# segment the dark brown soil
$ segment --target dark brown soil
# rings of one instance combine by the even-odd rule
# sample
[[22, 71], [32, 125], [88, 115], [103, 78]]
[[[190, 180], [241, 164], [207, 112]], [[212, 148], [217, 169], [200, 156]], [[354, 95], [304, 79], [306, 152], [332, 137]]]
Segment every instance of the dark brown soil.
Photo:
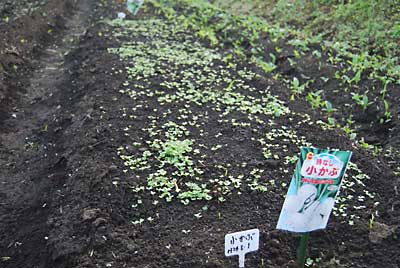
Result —
[[[61, 34], [65, 24], [64, 17], [71, 14], [72, 6], [77, 2], [73, 0], [60, 0], [58, 1], [8, 1], [2, 4], [1, 11], [2, 18], [7, 15], [9, 19], [8, 23], [1, 21], [0, 34], [0, 123], [4, 118], [4, 110], [6, 106], [10, 106], [17, 97], [18, 93], [23, 86], [20, 80], [14, 79], [17, 75], [22, 78], [22, 74], [30, 68], [31, 59], [41, 53], [44, 49], [56, 36]], [[26, 13], [21, 11], [26, 9]], [[31, 9], [33, 11], [28, 13]]]
[[[263, 193], [242, 189], [242, 195], [234, 193], [221, 203], [216, 200], [192, 202], [186, 206], [175, 200], [169, 203], [161, 200], [157, 206], [152, 205], [154, 198], [149, 192], [134, 193], [131, 189], [141, 183], [136, 177], [122, 173], [123, 162], [116, 153], [120, 144], [129, 144], [136, 140], [147, 139], [148, 115], [166, 121], [179, 121], [178, 112], [186, 103], [173, 103], [168, 106], [158, 107], [157, 97], [143, 96], [137, 101], [144, 106], [134, 112], [136, 120], [121, 116], [121, 107], [131, 108], [136, 105], [129, 96], [118, 93], [128, 74], [114, 70], [124, 70], [126, 66], [117, 56], [107, 52], [107, 48], [120, 46], [124, 39], [113, 36], [111, 27], [99, 20], [104, 17], [115, 17], [117, 12], [123, 10], [123, 5], [110, 0], [96, 1], [92, 0], [70, 1], [54, 0], [41, 7], [37, 12], [47, 12], [46, 18], [33, 14], [16, 20], [0, 32], [3, 47], [16, 47], [16, 52], [1, 53], [0, 62], [4, 69], [0, 97], [3, 96], [0, 114], [0, 215], [0, 268], [36, 267], [40, 268], [75, 267], [235, 267], [237, 259], [223, 257], [224, 234], [257, 227], [261, 232], [260, 251], [247, 256], [246, 267], [295, 267], [297, 235], [274, 230], [287, 187], [277, 187]], [[352, 226], [343, 218], [332, 216], [326, 230], [312, 233], [309, 254], [312, 259], [322, 259], [314, 267], [377, 267], [400, 268], [400, 224], [399, 180], [385, 163], [355, 145], [338, 130], [323, 130], [318, 124], [310, 125], [300, 123], [308, 113], [315, 120], [318, 116], [303, 101], [289, 103], [291, 110], [299, 114], [293, 118], [286, 116], [276, 119], [277, 125], [288, 125], [318, 148], [330, 147], [354, 151], [353, 161], [370, 177], [363, 187], [357, 184], [351, 194], [360, 196], [365, 189], [376, 194], [375, 198], [364, 201], [367, 209], [359, 211], [349, 205], [347, 213], [358, 213], [359, 217]], [[203, 162], [205, 177], [214, 177], [219, 171], [215, 166], [219, 163], [231, 163], [234, 176], [258, 167], [266, 170], [262, 180], [266, 183], [273, 179], [288, 183], [291, 175], [283, 172], [281, 162], [263, 159], [257, 143], [250, 139], [254, 136], [260, 136], [269, 130], [268, 126], [259, 127], [256, 135], [247, 129], [218, 122], [218, 115], [211, 107], [189, 104], [191, 112], [200, 116], [207, 133], [202, 136], [192, 131], [192, 138], [206, 145], [212, 145], [215, 135], [220, 132], [226, 148], [215, 152], [207, 152], [210, 156]], [[252, 86], [262, 89], [271, 86], [275, 94], [287, 100], [290, 90], [270, 77], [251, 81]], [[158, 17], [150, 7], [137, 18]], [[198, 40], [192, 33], [187, 32], [178, 37], [187, 40]], [[144, 224], [133, 225], [133, 219], [153, 217]], [[296, 155], [299, 147], [288, 143], [289, 152]], [[260, 72], [256, 67], [245, 63], [239, 63], [241, 67]], [[119, 130], [133, 124], [128, 136]], [[152, 87], [159, 88], [159, 79], [152, 79]], [[369, 218], [377, 211], [373, 225], [369, 226]], [[48, 22], [53, 25], [54, 32], [48, 34]], [[239, 112], [229, 116], [245, 120]], [[129, 148], [133, 156], [142, 154], [133, 148]], [[174, 111], [167, 117], [161, 116], [168, 109]], [[141, 206], [131, 206], [138, 200], [143, 201]], [[19, 41], [22, 37], [28, 41], [21, 45]], [[193, 216], [202, 211], [200, 220]], [[341, 195], [345, 196], [351, 193], [344, 190]], [[242, 162], [247, 162], [248, 166], [241, 168]], [[357, 174], [349, 170], [349, 176]]]

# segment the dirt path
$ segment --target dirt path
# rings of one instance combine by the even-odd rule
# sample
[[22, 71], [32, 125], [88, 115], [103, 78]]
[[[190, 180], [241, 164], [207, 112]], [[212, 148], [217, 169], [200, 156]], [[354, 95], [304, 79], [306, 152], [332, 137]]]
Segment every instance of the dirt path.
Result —
[[10, 267], [23, 267], [28, 263], [33, 267], [57, 267], [58, 260], [52, 259], [52, 249], [47, 244], [49, 228], [48, 223], [48, 215], [53, 214], [54, 207], [51, 203], [55, 195], [59, 194], [63, 180], [66, 176], [66, 160], [60, 156], [63, 149], [58, 144], [57, 137], [54, 132], [50, 133], [48, 127], [56, 119], [54, 115], [58, 110], [63, 109], [63, 99], [60, 99], [64, 83], [70, 80], [70, 74], [64, 63], [67, 54], [76, 48], [80, 37], [84, 34], [89, 24], [90, 0], [78, 1], [72, 16], [65, 18], [65, 29], [53, 44], [46, 49], [39, 58], [33, 62], [35, 69], [30, 76], [25, 93], [22, 94], [9, 119], [3, 123], [8, 126], [6, 133], [0, 133], [1, 149], [3, 157], [0, 161], [3, 168], [0, 174], [0, 255]]

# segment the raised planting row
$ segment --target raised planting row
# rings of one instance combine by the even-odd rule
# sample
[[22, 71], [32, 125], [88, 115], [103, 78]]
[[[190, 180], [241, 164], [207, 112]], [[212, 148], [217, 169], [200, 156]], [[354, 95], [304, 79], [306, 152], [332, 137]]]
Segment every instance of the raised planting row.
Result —
[[[118, 48], [110, 48], [108, 52], [118, 54], [125, 63], [128, 76], [121, 93], [129, 95], [132, 99], [132, 107], [121, 107], [121, 116], [131, 119], [132, 123], [121, 129], [128, 138], [128, 144], [121, 144], [117, 151], [125, 165], [124, 171], [127, 175], [137, 177], [135, 191], [150, 191], [155, 197], [163, 198], [169, 202], [176, 198], [186, 205], [191, 201], [217, 199], [222, 203], [228, 195], [255, 190], [264, 192], [284, 189], [288, 183], [264, 177], [267, 170], [255, 167], [251, 162], [257, 162], [260, 166], [265, 160], [276, 166], [277, 178], [289, 177], [294, 164], [297, 159], [298, 147], [312, 145], [305, 136], [298, 134], [300, 128], [314, 128], [324, 132], [323, 125], [313, 123], [307, 116], [290, 111], [278, 97], [271, 94], [274, 89], [266, 85], [261, 76], [234, 61], [224, 63], [223, 55], [214, 49], [208, 48], [197, 41], [182, 27], [176, 24], [158, 19], [128, 21], [115, 20], [109, 23], [115, 28], [114, 36], [126, 41]], [[356, 184], [363, 187], [363, 180], [368, 179], [353, 163], [350, 170], [356, 171], [352, 180], [348, 180], [345, 188]], [[367, 208], [364, 203], [367, 199], [373, 200], [374, 194], [364, 190], [366, 195], [361, 195], [355, 200], [359, 203], [355, 210]], [[350, 224], [356, 215], [347, 214], [344, 203], [339, 209], [342, 216], [349, 217]], [[140, 130], [136, 128], [135, 121], [143, 119], [148, 123]], [[143, 118], [143, 108], [150, 109], [150, 113]], [[343, 203], [355, 197], [349, 194]], [[245, 153], [249, 147], [254, 151], [250, 154]], [[152, 203], [158, 204], [157, 198]]]
[[[181, 0], [183, 1], [160, 1], [159, 6], [166, 17], [176, 17], [184, 25], [196, 31], [198, 36], [209, 40], [211, 46], [223, 48], [226, 52], [224, 56], [231, 54], [236, 57], [245, 58], [255, 63], [273, 77], [285, 83], [290, 90], [290, 100], [294, 101], [297, 97], [306, 100], [316, 115], [333, 127], [341, 128], [351, 138], [378, 155], [384, 155], [395, 171], [399, 154], [398, 119], [400, 95], [399, 90], [400, 67], [396, 47], [388, 46], [388, 51], [385, 56], [358, 49], [355, 45], [323, 39], [323, 35], [310, 35], [294, 28], [283, 27], [275, 23], [270, 23], [259, 17], [248, 15], [234, 15], [205, 1]], [[190, 12], [190, 16], [184, 16], [185, 12]]]

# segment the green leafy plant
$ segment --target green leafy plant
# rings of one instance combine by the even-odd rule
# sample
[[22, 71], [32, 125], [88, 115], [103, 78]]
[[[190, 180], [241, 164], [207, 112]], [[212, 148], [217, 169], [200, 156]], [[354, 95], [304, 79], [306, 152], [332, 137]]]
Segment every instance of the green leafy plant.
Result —
[[392, 114], [390, 110], [390, 106], [388, 101], [387, 100], [383, 100], [384, 104], [385, 111], [384, 112], [384, 116], [380, 118], [380, 123], [382, 124], [390, 122], [392, 119]]
[[326, 104], [324, 100], [322, 100], [321, 96], [322, 90], [320, 90], [313, 92], [309, 92], [307, 96], [307, 100], [311, 105], [312, 109], [319, 109], [325, 106]]
[[306, 84], [300, 84], [300, 80], [299, 82], [298, 78], [294, 77], [292, 81], [291, 82], [291, 90], [292, 94], [291, 96], [291, 100], [294, 100], [295, 98], [295, 96], [297, 96], [303, 93], [305, 89]]
[[323, 107], [323, 111], [327, 112], [329, 115], [332, 114], [338, 110], [334, 108], [333, 107], [332, 103], [328, 101], [324, 101], [325, 107], [324, 109]]
[[369, 229], [372, 230], [374, 226], [375, 221], [375, 217], [374, 214], [371, 214], [371, 216], [369, 220]]
[[184, 204], [188, 204], [189, 200], [211, 200], [212, 196], [209, 195], [210, 191], [206, 186], [205, 184], [199, 185], [197, 183], [189, 182], [185, 185], [190, 189], [184, 192], [183, 192], [178, 195], [178, 198], [181, 199]]
[[351, 93], [352, 95], [352, 99], [355, 100], [358, 105], [362, 106], [364, 112], [365, 110], [374, 102], [369, 102], [368, 96], [366, 95], [361, 95], [357, 93]]
[[169, 163], [175, 165], [181, 166], [182, 165], [193, 165], [192, 161], [185, 157], [185, 154], [192, 151], [192, 147], [191, 146], [193, 142], [194, 141], [190, 140], [187, 139], [182, 141], [174, 140], [165, 142], [162, 146], [162, 150], [160, 153], [160, 157], [164, 159]]

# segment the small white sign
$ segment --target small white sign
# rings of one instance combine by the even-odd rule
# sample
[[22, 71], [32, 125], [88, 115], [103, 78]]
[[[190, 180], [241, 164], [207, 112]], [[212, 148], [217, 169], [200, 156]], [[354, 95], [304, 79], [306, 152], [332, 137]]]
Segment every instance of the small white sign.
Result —
[[253, 229], [245, 231], [227, 234], [225, 236], [225, 256], [230, 256], [239, 255], [239, 267], [242, 268], [246, 266], [244, 266], [245, 260], [245, 254], [253, 251], [257, 251], [259, 248], [259, 229]]

